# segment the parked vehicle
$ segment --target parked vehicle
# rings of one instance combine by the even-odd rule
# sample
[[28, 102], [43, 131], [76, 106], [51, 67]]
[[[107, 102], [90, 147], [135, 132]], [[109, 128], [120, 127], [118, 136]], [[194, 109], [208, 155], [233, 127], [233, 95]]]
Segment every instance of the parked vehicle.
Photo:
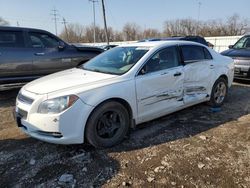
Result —
[[18, 95], [16, 103], [16, 118], [18, 126], [26, 133], [35, 138], [48, 142], [62, 144], [75, 144], [82, 143], [87, 141], [96, 147], [109, 147], [120, 142], [128, 132], [129, 128], [141, 123], [157, 118], [193, 105], [207, 101], [213, 106], [218, 107], [223, 104], [233, 80], [234, 68], [232, 59], [221, 55], [206, 46], [191, 42], [179, 41], [160, 41], [156, 42], [137, 43], [124, 45], [111, 49], [92, 59], [81, 67], [68, 70], [53, 74], [34, 81], [24, 86]]
[[228, 50], [225, 51], [221, 53], [222, 55], [227, 56], [228, 56], [234, 59], [235, 69], [235, 73], [234, 75], [235, 79], [250, 80], [250, 35], [247, 35], [238, 40], [234, 45], [230, 45]]
[[157, 38], [145, 39], [138, 41], [141, 42], [157, 41], [161, 41], [164, 40], [162, 41], [177, 40], [181, 40], [188, 41], [197, 42], [206, 46], [208, 46], [208, 42], [202, 37], [198, 36], [172, 36], [174, 37], [161, 38]]
[[79, 46], [78, 47], [68, 44], [52, 34], [43, 30], [15, 27], [0, 27], [0, 90], [16, 87], [25, 82], [33, 80], [39, 77], [59, 71], [75, 67], [80, 65], [104, 51], [98, 48]]
[[119, 45], [109, 44], [111, 45], [106, 45], [100, 46], [101, 48], [105, 50], [105, 51], [113, 48], [118, 46]]

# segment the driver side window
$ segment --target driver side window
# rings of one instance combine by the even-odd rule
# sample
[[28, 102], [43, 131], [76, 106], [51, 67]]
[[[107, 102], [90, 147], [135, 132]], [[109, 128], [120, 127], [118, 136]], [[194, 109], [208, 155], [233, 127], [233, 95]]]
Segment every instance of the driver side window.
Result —
[[51, 36], [47, 35], [48, 34], [42, 33], [30, 32], [29, 35], [31, 42], [32, 47], [35, 48], [57, 48], [59, 44], [59, 41]]
[[140, 72], [140, 74], [145, 74], [159, 71], [171, 68], [176, 67], [180, 65], [179, 60], [179, 54], [176, 47], [168, 47], [158, 52], [149, 59]]

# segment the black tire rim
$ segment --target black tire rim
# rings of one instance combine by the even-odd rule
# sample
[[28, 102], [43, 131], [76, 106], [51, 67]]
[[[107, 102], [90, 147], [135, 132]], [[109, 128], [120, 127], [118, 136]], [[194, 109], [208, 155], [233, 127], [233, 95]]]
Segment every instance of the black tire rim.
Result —
[[225, 83], [223, 82], [219, 82], [216, 86], [214, 94], [214, 99], [217, 104], [221, 104], [224, 100], [226, 96], [227, 91], [227, 87]]
[[110, 139], [114, 137], [119, 131], [123, 126], [124, 122], [124, 118], [122, 114], [120, 112], [114, 111], [107, 111], [109, 112], [104, 112], [98, 119], [96, 128], [97, 132], [97, 135], [101, 138], [106, 139]]

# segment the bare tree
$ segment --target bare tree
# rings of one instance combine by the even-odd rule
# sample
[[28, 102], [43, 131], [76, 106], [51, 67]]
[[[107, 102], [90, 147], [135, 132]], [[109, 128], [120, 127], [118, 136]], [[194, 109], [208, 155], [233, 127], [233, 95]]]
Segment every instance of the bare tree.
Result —
[[1, 17], [0, 18], [0, 26], [8, 26], [9, 24], [10, 23]]
[[124, 40], [123, 33], [120, 31], [114, 31], [113, 36], [113, 40], [111, 41], [123, 41]]
[[246, 19], [242, 19], [236, 14], [234, 14], [234, 15], [228, 18], [226, 22], [224, 20], [224, 22], [220, 20], [213, 20], [201, 22], [201, 21], [197, 22], [196, 20], [190, 19], [181, 19], [165, 21], [164, 24], [164, 29], [163, 34], [166, 36], [190, 35], [212, 36], [222, 36], [243, 35], [245, 32], [246, 27], [247, 29], [247, 23], [248, 23]]
[[67, 29], [67, 34], [65, 28], [60, 35], [61, 38], [68, 42], [75, 43], [85, 42], [84, 41], [85, 31], [85, 27], [79, 24], [68, 24]]
[[156, 29], [147, 28], [149, 29], [145, 29], [142, 34], [143, 38], [157, 38], [161, 37], [161, 33]]
[[[153, 38], [173, 36], [198, 35], [206, 37], [211, 36], [219, 36], [238, 35], [242, 35], [246, 32], [248, 21], [245, 19], [240, 18], [236, 13], [225, 21], [219, 20], [202, 21], [198, 21], [193, 19], [186, 19], [168, 20], [164, 22], [164, 28], [163, 32], [158, 31], [160, 30], [150, 28], [142, 30], [138, 24], [134, 23], [126, 23], [121, 31], [114, 30], [112, 27], [107, 28], [109, 35], [109, 41], [131, 41], [138, 40], [144, 38]], [[68, 24], [67, 27], [68, 32], [68, 36], [64, 29], [60, 35], [64, 40], [73, 43], [78, 43], [85, 42], [90, 43], [94, 42], [93, 34], [94, 30], [94, 25], [85, 26], [78, 24]], [[96, 42], [106, 42], [105, 30], [99, 26], [95, 26], [96, 38]], [[0, 17], [0, 23], [8, 23], [5, 21], [1, 21], [2, 20]]]
[[245, 30], [245, 29], [247, 26], [247, 21], [245, 18], [244, 20], [240, 18], [241, 17], [237, 14], [234, 14], [234, 15], [228, 18], [227, 21], [227, 35], [240, 35], [244, 34]]
[[165, 36], [171, 36], [188, 35], [195, 35], [197, 31], [198, 26], [199, 28], [198, 22], [192, 19], [176, 19], [178, 20], [174, 20], [166, 21], [164, 23], [164, 30], [163, 32]]
[[141, 30], [140, 26], [135, 23], [128, 23], [124, 25], [123, 29], [122, 33], [123, 32], [125, 42], [126, 41], [132, 41], [136, 40], [141, 39]]

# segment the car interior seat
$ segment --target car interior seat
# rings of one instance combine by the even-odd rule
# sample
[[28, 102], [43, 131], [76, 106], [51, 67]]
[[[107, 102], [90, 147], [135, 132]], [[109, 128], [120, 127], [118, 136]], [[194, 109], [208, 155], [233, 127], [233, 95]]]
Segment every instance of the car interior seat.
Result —
[[160, 70], [160, 66], [159, 63], [160, 59], [158, 58], [154, 58], [156, 59], [150, 59], [146, 65], [146, 70], [149, 74], [149, 72], [153, 72], [159, 70]]
[[176, 59], [173, 53], [174, 52], [168, 51], [164, 51], [159, 54], [160, 61], [160, 65], [162, 68], [163, 69], [171, 68], [176, 66]]

